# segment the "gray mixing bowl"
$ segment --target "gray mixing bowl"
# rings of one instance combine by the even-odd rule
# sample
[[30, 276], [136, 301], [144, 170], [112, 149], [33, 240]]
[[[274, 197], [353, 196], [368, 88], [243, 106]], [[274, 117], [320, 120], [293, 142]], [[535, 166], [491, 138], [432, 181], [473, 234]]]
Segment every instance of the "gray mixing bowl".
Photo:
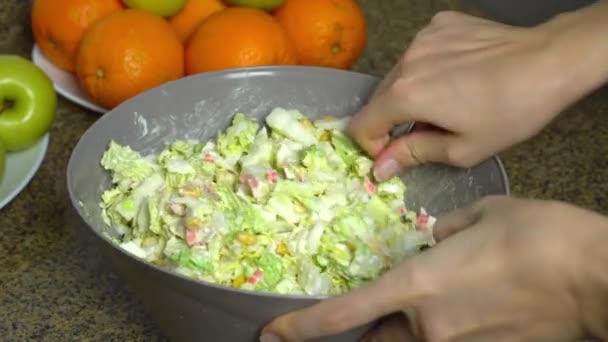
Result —
[[[92, 233], [98, 238], [115, 270], [123, 277], [168, 337], [175, 342], [198, 341], [257, 341], [259, 330], [267, 322], [278, 315], [312, 304], [323, 298], [267, 295], [225, 288], [181, 276], [141, 261], [113, 245], [102, 233], [114, 234], [105, 226], [100, 216], [100, 195], [110, 184], [109, 177], [98, 162], [111, 139], [143, 152], [159, 151], [166, 143], [179, 138], [211, 139], [218, 130], [228, 127], [233, 113], [241, 111], [261, 119], [275, 106], [299, 109], [313, 118], [328, 114], [342, 116], [350, 114], [362, 105], [379, 80], [374, 77], [352, 72], [306, 67], [262, 67], [196, 75], [166, 84], [135, 97], [102, 116], [82, 137], [72, 153], [67, 172], [67, 184], [73, 205]], [[508, 194], [508, 184], [504, 169], [497, 158], [492, 158], [471, 169], [455, 169], [442, 166], [428, 166], [415, 169], [402, 175], [409, 187], [406, 203], [412, 208], [423, 206], [433, 215], [467, 204], [488, 194]], [[335, 341], [356, 341], [367, 327], [362, 327], [328, 340]]]

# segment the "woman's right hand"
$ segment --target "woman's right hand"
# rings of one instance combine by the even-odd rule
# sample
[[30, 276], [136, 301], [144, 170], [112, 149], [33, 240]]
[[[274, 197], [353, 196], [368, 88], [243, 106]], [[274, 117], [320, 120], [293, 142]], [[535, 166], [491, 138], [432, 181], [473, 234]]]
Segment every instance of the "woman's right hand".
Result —
[[[383, 180], [405, 168], [428, 162], [438, 162], [463, 167], [469, 167], [498, 152], [533, 136], [552, 120], [559, 112], [582, 96], [592, 85], [587, 76], [597, 72], [591, 64], [582, 68], [574, 53], [569, 53], [577, 44], [574, 34], [566, 31], [578, 27], [562, 18], [534, 28], [517, 28], [456, 12], [441, 12], [436, 15], [428, 26], [419, 32], [400, 61], [381, 83], [367, 105], [355, 115], [349, 127], [351, 135], [376, 161], [375, 170], [376, 178]], [[395, 126], [411, 121], [429, 124], [441, 129], [416, 131], [390, 142], [389, 133]]]

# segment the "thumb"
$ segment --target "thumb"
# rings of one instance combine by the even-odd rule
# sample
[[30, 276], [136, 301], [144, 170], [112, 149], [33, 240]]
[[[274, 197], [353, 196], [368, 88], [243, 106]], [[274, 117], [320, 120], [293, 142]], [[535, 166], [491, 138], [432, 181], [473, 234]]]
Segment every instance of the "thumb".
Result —
[[390, 178], [404, 169], [407, 168], [430, 162], [449, 162], [448, 149], [451, 144], [455, 144], [457, 137], [453, 134], [440, 131], [415, 131], [399, 138], [390, 143], [377, 157], [374, 166], [374, 175], [377, 181], [382, 181]]
[[425, 289], [412, 279], [418, 278], [412, 275], [416, 266], [414, 261], [417, 257], [413, 257], [398, 267], [391, 269], [375, 281], [351, 291], [341, 296], [332, 297], [312, 306], [286, 314], [273, 320], [263, 329], [260, 341], [264, 342], [295, 341], [303, 341], [321, 337], [332, 336], [373, 321], [389, 314], [400, 311], [403, 307], [420, 299]]

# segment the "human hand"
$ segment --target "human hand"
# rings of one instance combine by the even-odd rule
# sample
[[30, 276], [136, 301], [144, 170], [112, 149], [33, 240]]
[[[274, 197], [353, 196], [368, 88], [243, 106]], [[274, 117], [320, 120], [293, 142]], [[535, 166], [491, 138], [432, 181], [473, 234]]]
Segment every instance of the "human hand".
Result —
[[489, 197], [463, 209], [459, 209], [438, 218], [435, 228], [436, 246], [403, 262], [376, 281], [342, 296], [331, 298], [305, 309], [278, 317], [263, 330], [263, 334], [272, 334], [281, 339], [264, 339], [260, 341], [302, 341], [318, 337], [333, 335], [376, 320], [392, 313], [403, 313], [408, 317], [412, 329], [398, 329], [394, 322], [390, 332], [404, 339], [430, 341], [550, 341], [573, 340], [586, 334], [607, 337], [606, 324], [608, 317], [608, 283], [605, 271], [608, 260], [605, 244], [608, 236], [608, 219], [601, 215], [560, 202], [493, 197]]
[[[574, 34], [565, 34], [564, 24], [553, 22], [531, 28], [513, 27], [456, 12], [441, 12], [434, 17], [429, 25], [419, 32], [399, 62], [381, 83], [367, 105], [354, 115], [349, 128], [352, 137], [376, 160], [375, 173], [379, 180], [389, 178], [403, 168], [429, 162], [440, 162], [462, 167], [470, 167], [492, 155], [535, 135], [561, 111], [575, 101], [594, 85], [589, 80], [591, 73], [595, 79], [599, 71], [591, 61], [583, 67], [581, 63], [592, 50], [582, 44], [578, 46], [571, 43], [586, 40]], [[416, 131], [393, 141], [389, 140], [389, 133], [395, 126], [412, 121], [429, 124], [440, 129]]]

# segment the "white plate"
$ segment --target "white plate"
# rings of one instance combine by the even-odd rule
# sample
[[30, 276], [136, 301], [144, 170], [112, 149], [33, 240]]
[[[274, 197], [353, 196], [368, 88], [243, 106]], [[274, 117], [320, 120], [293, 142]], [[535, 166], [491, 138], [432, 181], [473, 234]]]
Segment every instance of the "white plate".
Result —
[[75, 75], [74, 75], [59, 68], [52, 64], [43, 54], [39, 47], [35, 43], [32, 53], [32, 62], [36, 65], [46, 72], [46, 73], [52, 81], [57, 92], [69, 100], [91, 110], [102, 114], [109, 111], [95, 104], [93, 100], [88, 97], [82, 90]]
[[46, 154], [47, 148], [49, 141], [49, 134], [47, 133], [33, 145], [26, 149], [16, 153], [6, 153], [5, 174], [0, 181], [0, 210], [5, 206], [20, 193], [33, 177], [39, 168]]

